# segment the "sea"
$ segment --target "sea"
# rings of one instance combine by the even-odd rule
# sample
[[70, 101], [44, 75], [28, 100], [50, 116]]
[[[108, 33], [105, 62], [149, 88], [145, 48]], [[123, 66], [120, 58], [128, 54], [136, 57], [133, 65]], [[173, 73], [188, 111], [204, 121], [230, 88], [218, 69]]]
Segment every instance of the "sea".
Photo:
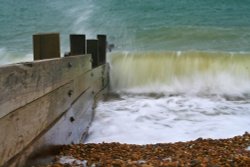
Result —
[[114, 45], [113, 50], [107, 54], [107, 58], [110, 65], [110, 95], [103, 101], [98, 103], [94, 120], [90, 128], [89, 136], [85, 142], [119, 142], [137, 144], [184, 141], [193, 140], [200, 137], [207, 138], [225, 138], [250, 132], [250, 1], [246, 0], [237, 1], [233, 0], [148, 0], [75, 0], [68, 1], [64, 0], [38, 0], [34, 1], [26, 0], [19, 1], [15, 0], [2, 0], [0, 6], [0, 66], [25, 61], [32, 61], [32, 35], [38, 33], [59, 32], [61, 40], [61, 53], [69, 51], [69, 34], [86, 34], [87, 38], [96, 38], [96, 34], [107, 34], [108, 43]]

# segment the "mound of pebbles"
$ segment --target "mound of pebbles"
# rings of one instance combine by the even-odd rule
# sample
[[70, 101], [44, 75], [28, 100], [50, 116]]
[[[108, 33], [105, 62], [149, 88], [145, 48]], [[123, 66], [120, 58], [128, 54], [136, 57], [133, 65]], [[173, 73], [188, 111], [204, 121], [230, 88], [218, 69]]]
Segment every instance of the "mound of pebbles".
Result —
[[[236, 167], [250, 167], [250, 133], [245, 133], [244, 135], [226, 139], [219, 139], [215, 140], [211, 139], [205, 139], [199, 138], [194, 141], [163, 144], [134, 145], [132, 144], [108, 143], [92, 144], [76, 144], [64, 146], [59, 155], [56, 159], [54, 164], [48, 165], [48, 167], [59, 167], [63, 166], [72, 167], [84, 166], [91, 167], [183, 167], [189, 166], [192, 167], [217, 167], [221, 166]], [[77, 159], [69, 164], [65, 163], [65, 164], [60, 163], [62, 157], [71, 157]], [[85, 163], [78, 163], [83, 162]]]

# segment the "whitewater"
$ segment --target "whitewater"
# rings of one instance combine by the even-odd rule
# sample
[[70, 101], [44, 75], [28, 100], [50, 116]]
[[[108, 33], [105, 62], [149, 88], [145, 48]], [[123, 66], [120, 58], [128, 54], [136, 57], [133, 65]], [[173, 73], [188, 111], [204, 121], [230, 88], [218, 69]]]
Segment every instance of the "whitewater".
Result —
[[220, 138], [227, 138], [242, 134], [250, 131], [250, 89], [249, 85], [250, 79], [250, 62], [249, 55], [245, 53], [240, 53], [206, 52], [189, 51], [191, 52], [172, 52], [122, 53], [114, 53], [109, 56], [111, 64], [111, 86], [114, 93], [107, 96], [105, 100], [99, 103], [96, 109], [96, 115], [91, 128], [86, 143], [117, 142], [135, 144], [141, 144], [184, 141], [194, 140], [200, 137], [217, 139]]
[[32, 1], [24, 0], [17, 3], [15, 0], [4, 0], [0, 7], [0, 65], [16, 63], [23, 61], [32, 61], [32, 35], [36, 33], [59, 32], [61, 40], [61, 53], [69, 51], [69, 34], [86, 34], [87, 39], [96, 38], [96, 34], [107, 34], [108, 42], [115, 45], [114, 50], [106, 56], [110, 67], [110, 93], [96, 105], [94, 120], [89, 130], [89, 135], [85, 143], [114, 142], [145, 144], [150, 143], [184, 141], [193, 140], [200, 137], [207, 138], [225, 138], [243, 134], [245, 131], [250, 132], [250, 20], [250, 1], [237, 1], [231, 0], [226, 1], [209, 0], [211, 1], [183, 0], [178, 1], [170, 0], [161, 1], [147, 0], [142, 1], [128, 0], [124, 1], [120, 0], [89, 0], [77, 1], [56, 0]]

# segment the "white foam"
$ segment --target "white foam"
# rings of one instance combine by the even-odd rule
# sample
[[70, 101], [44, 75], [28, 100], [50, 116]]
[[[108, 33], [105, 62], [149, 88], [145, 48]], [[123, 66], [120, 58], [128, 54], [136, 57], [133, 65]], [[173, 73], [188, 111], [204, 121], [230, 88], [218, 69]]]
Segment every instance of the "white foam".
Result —
[[110, 85], [113, 90], [119, 92], [142, 93], [157, 92], [155, 93], [174, 94], [203, 95], [215, 95], [244, 97], [246, 95], [250, 94], [250, 88], [249, 84], [250, 80], [250, 61], [249, 54], [243, 55], [239, 55], [232, 57], [227, 53], [195, 52], [181, 52], [181, 57], [179, 52], [141, 52], [137, 53], [133, 52], [130, 53], [118, 52], [110, 55], [108, 60], [110, 61], [111, 67], [110, 75], [111, 75]]
[[3, 65], [9, 64], [18, 63], [26, 61], [32, 61], [33, 56], [31, 55], [33, 54], [19, 54], [8, 51], [7, 49], [2, 47], [1, 49], [0, 47], [0, 66]]
[[181, 53], [181, 51], [177, 51], [177, 55], [178, 57], [181, 56], [182, 51]]
[[86, 167], [87, 165], [87, 161], [85, 160], [82, 161], [74, 158], [70, 156], [61, 156], [59, 160], [59, 163], [63, 164], [78, 165], [83, 165], [81, 166]]
[[250, 112], [250, 101], [227, 101], [224, 99], [217, 97], [212, 97], [178, 96], [154, 98], [156, 97], [129, 95], [122, 95], [123, 100], [113, 100], [99, 103], [96, 109], [96, 115], [92, 125], [90, 128], [90, 134], [86, 142], [89, 143], [114, 142], [137, 144], [142, 144], [168, 142], [185, 141], [196, 139], [200, 137], [205, 138], [227, 138], [242, 134], [246, 131], [250, 132], [250, 124], [249, 120]]

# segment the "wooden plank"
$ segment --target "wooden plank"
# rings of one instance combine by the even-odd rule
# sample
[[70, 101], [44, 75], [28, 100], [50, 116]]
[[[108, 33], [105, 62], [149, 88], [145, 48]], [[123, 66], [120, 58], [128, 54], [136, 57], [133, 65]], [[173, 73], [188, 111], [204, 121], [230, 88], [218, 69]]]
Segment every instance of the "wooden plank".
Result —
[[103, 86], [104, 88], [108, 88], [109, 89], [110, 76], [109, 75], [110, 67], [108, 63], [104, 64], [104, 65], [103, 69], [104, 67], [103, 72], [102, 80]]
[[87, 53], [92, 55], [92, 68], [96, 68], [99, 64], [99, 55], [98, 44], [98, 40], [87, 40]]
[[59, 145], [73, 143], [80, 143], [84, 137], [82, 136], [87, 130], [91, 122], [93, 115], [92, 110], [88, 110], [89, 108], [93, 109], [92, 108], [94, 101], [94, 96], [92, 93], [91, 89], [89, 89], [79, 96], [79, 97], [68, 111], [58, 122], [53, 128], [55, 130], [50, 130], [49, 134], [51, 134], [45, 138], [51, 143], [48, 145]]
[[[88, 89], [91, 83], [90, 80], [91, 75], [91, 71], [88, 72], [77, 77], [75, 79], [44, 96], [9, 114], [4, 117], [0, 118], [0, 134], [8, 134], [6, 135], [0, 135], [0, 157], [4, 157], [0, 161], [0, 166], [23, 149], [26, 146], [43, 131], [62, 114], [73, 104], [77, 101], [84, 91]], [[91, 93], [85, 94], [88, 99], [93, 99], [92, 91], [91, 89]], [[77, 110], [74, 106], [72, 110]], [[75, 113], [77, 116], [77, 111]], [[82, 97], [81, 100], [84, 100]]]
[[0, 118], [6, 115], [12, 111], [29, 103], [33, 101], [51, 91], [70, 81], [75, 77], [83, 74], [87, 71], [91, 69], [90, 55], [83, 56], [75, 56], [58, 59], [37, 61], [33, 62], [19, 64], [15, 64], [10, 66], [1, 67], [0, 70]]
[[104, 98], [104, 95], [108, 92], [109, 88], [109, 63], [108, 65], [107, 63], [103, 65], [98, 67], [91, 71], [93, 72], [92, 83], [93, 83], [91, 87], [93, 90], [94, 95], [95, 93], [95, 102], [93, 107], [95, 108], [97, 104], [98, 101]]
[[91, 82], [91, 72], [92, 70], [89, 71], [83, 74], [78, 76], [79, 77], [74, 78], [73, 83], [74, 81], [74, 92], [72, 92], [73, 94], [73, 99], [77, 99], [79, 95], [79, 91], [80, 93], [84, 90], [90, 87], [91, 87], [92, 83]]
[[109, 80], [108, 79], [109, 76], [108, 75], [109, 65], [107, 64], [103, 64], [105, 65], [98, 66], [98, 67], [93, 69], [91, 72], [92, 79], [91, 80], [92, 84], [91, 86], [95, 95], [97, 93], [100, 91], [105, 87], [107, 86]]
[[[103, 84], [102, 77], [108, 74], [107, 67], [109, 65], [104, 65], [99, 67], [78, 76], [74, 78], [67, 83], [40, 98], [9, 114], [4, 117], [0, 118], [0, 134], [7, 134], [0, 136], [0, 158], [0, 166], [5, 165], [10, 166], [10, 164], [24, 163], [28, 155], [38, 148], [42, 148], [47, 145], [65, 144], [69, 144], [69, 142], [79, 142], [81, 138], [83, 138], [86, 131], [93, 116], [92, 110], [95, 92], [100, 92], [103, 88]], [[56, 130], [50, 130], [52, 124], [56, 124]], [[49, 135], [45, 135], [48, 137], [42, 137], [46, 130]], [[59, 121], [64, 122], [69, 122], [65, 125]], [[38, 142], [37, 146], [33, 144]], [[86, 113], [86, 107], [88, 108]], [[61, 117], [61, 120], [57, 120]], [[70, 126], [68, 125], [70, 120]], [[79, 137], [80, 134], [83, 137]]]
[[81, 55], [86, 53], [86, 45], [85, 42], [86, 44], [85, 40], [86, 42], [86, 37], [85, 35], [75, 34], [71, 34], [70, 37], [70, 56], [75, 55]]
[[27, 164], [23, 166], [28, 166], [39, 165], [44, 161], [49, 160], [50, 156], [54, 153], [56, 148], [60, 147], [60, 145], [74, 143], [78, 143], [82, 141], [86, 135], [91, 122], [93, 117], [93, 108], [92, 108], [94, 101], [94, 96], [91, 89], [88, 89], [82, 93], [72, 105], [72, 107], [60, 117], [60, 119], [55, 121], [55, 124], [42, 134], [35, 139], [32, 143], [13, 159], [4, 166], [22, 166], [25, 162]]
[[33, 46], [34, 60], [38, 60], [55, 58], [59, 58], [60, 56], [60, 38], [59, 33], [50, 33], [48, 34], [37, 34], [33, 35]]
[[98, 42], [99, 46], [98, 45], [99, 53], [99, 65], [105, 64], [106, 62], [106, 47], [107, 43], [106, 39], [106, 35], [97, 35]]
[[22, 150], [26, 146], [50, 124], [70, 106], [70, 102], [74, 99], [70, 100], [71, 97], [67, 96], [69, 91], [73, 90], [73, 83], [71, 83], [63, 86], [43, 97], [16, 111], [11, 113], [4, 117], [0, 119], [0, 134], [5, 134], [0, 136], [0, 166], [2, 165], [12, 157]]

